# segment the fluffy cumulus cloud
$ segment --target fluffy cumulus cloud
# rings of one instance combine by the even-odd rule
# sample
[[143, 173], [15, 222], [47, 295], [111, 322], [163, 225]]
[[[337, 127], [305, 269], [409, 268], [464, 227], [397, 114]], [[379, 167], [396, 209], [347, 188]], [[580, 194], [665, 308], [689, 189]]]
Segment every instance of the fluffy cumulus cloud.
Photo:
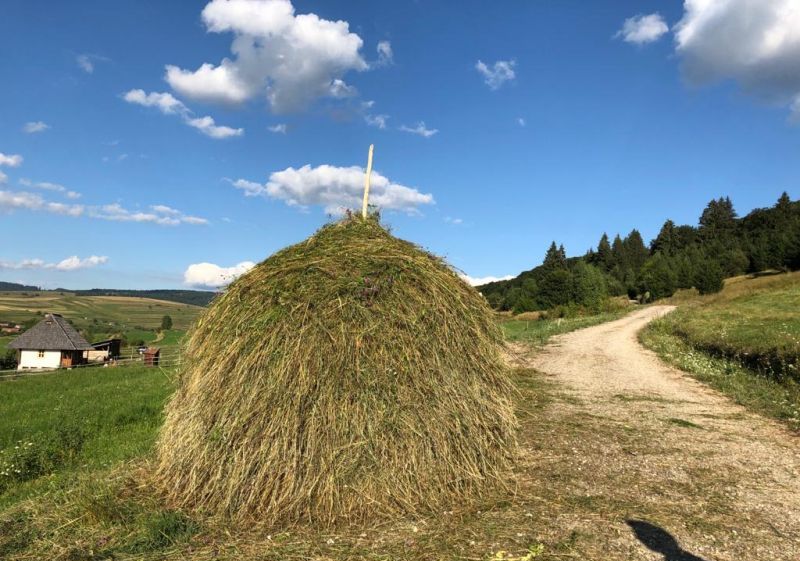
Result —
[[491, 276], [481, 277], [472, 277], [464, 273], [460, 273], [459, 276], [466, 282], [472, 286], [481, 286], [493, 282], [508, 280], [515, 278], [511, 275], [500, 277]]
[[185, 124], [198, 130], [207, 136], [217, 139], [222, 139], [239, 136], [244, 133], [244, 129], [218, 125], [211, 116], [195, 117], [192, 111], [182, 102], [169, 93], [161, 92], [152, 92], [148, 93], [140, 89], [132, 89], [121, 96], [126, 102], [147, 107], [152, 107], [166, 115], [175, 115], [180, 117]]
[[274, 112], [281, 113], [300, 110], [319, 97], [349, 95], [355, 91], [342, 80], [347, 71], [365, 71], [370, 67], [360, 53], [363, 41], [357, 34], [350, 32], [348, 22], [325, 20], [313, 13], [297, 15], [290, 0], [212, 0], [203, 9], [201, 17], [210, 33], [233, 33], [232, 57], [223, 59], [219, 64], [203, 63], [193, 71], [170, 65], [166, 67], [166, 80], [177, 93], [197, 101], [238, 104], [258, 96], [265, 96]]
[[230, 267], [224, 267], [211, 263], [206, 262], [189, 265], [184, 274], [184, 283], [189, 286], [204, 288], [220, 288], [229, 284], [234, 280], [254, 267], [255, 263], [251, 261], [245, 261]]
[[[291, 167], [271, 174], [266, 185], [242, 179], [232, 182], [233, 186], [244, 191], [245, 196], [262, 196], [283, 201], [288, 205], [301, 207], [322, 206], [327, 213], [338, 214], [344, 210], [360, 208], [363, 195], [365, 170], [359, 166], [343, 167], [324, 165], [313, 167], [307, 165], [297, 169]], [[370, 204], [384, 210], [394, 210], [412, 214], [417, 212], [420, 206], [433, 204], [434, 200], [432, 194], [425, 194], [414, 188], [395, 183], [374, 170], [371, 175]]]
[[49, 125], [42, 121], [36, 121], [34, 122], [27, 122], [23, 127], [23, 132], [30, 134], [40, 133], [50, 128]]
[[504, 83], [514, 80], [516, 76], [514, 68], [517, 63], [513, 60], [504, 61], [502, 60], [496, 61], [491, 67], [479, 59], [475, 66], [476, 70], [483, 76], [484, 82], [488, 85], [490, 89], [495, 90], [499, 89]]
[[686, 0], [684, 5], [685, 13], [675, 29], [676, 49], [682, 60], [684, 75], [692, 84], [703, 84], [725, 79], [732, 79], [738, 82], [745, 91], [768, 101], [783, 104], [795, 110], [800, 108], [800, 9], [800, 3], [794, 0]]
[[0, 151], [0, 166], [17, 167], [21, 165], [23, 161], [23, 156], [16, 154], [5, 154]]
[[416, 125], [412, 126], [403, 125], [399, 127], [399, 130], [427, 138], [429, 138], [433, 136], [439, 132], [438, 129], [431, 129], [427, 128], [424, 121], [419, 121]]
[[73, 255], [55, 263], [48, 263], [41, 259], [27, 259], [15, 262], [0, 261], [0, 269], [20, 270], [25, 269], [44, 269], [62, 271], [72, 271], [81, 269], [92, 268], [107, 263], [109, 257], [94, 255], [84, 258]]
[[646, 15], [639, 15], [626, 19], [622, 27], [615, 36], [621, 38], [626, 42], [636, 44], [644, 44], [651, 43], [656, 41], [669, 32], [669, 27], [666, 23], [661, 15], [657, 13]]

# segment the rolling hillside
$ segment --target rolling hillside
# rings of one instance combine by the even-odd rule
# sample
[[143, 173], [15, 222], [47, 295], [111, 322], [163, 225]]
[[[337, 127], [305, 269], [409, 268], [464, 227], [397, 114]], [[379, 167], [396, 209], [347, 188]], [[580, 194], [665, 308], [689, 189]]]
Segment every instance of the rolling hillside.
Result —
[[0, 321], [23, 322], [37, 318], [48, 312], [59, 313], [69, 319], [79, 328], [91, 328], [95, 331], [115, 332], [137, 327], [152, 329], [159, 328], [164, 314], [172, 317], [174, 329], [186, 330], [203, 308], [197, 306], [147, 298], [120, 296], [84, 296], [66, 292], [47, 292], [0, 292]]

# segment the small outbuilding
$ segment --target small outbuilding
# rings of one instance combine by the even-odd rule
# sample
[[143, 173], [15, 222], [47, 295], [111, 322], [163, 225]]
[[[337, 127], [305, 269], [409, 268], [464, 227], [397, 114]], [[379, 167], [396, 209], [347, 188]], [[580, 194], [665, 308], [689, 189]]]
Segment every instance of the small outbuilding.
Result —
[[8, 348], [18, 351], [18, 363], [17, 370], [38, 370], [62, 368], [67, 368], [86, 363], [86, 354], [93, 348], [62, 315], [52, 314], [46, 314], [43, 320], [8, 344]]
[[87, 359], [89, 363], [106, 362], [119, 358], [121, 351], [121, 339], [115, 338], [97, 342], [91, 344], [92, 350], [89, 350], [87, 354]]
[[153, 347], [148, 347], [143, 353], [143, 362], [145, 366], [154, 367], [159, 366], [160, 360], [160, 349]]

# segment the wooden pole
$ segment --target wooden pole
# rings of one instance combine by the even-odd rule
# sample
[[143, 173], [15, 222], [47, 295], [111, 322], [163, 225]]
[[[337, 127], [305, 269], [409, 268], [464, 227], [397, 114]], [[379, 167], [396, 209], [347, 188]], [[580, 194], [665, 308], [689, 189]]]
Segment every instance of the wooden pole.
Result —
[[371, 144], [369, 148], [367, 169], [366, 171], [364, 192], [362, 208], [362, 218], [367, 219], [368, 203], [370, 183], [370, 178], [372, 169], [373, 155], [374, 145]]

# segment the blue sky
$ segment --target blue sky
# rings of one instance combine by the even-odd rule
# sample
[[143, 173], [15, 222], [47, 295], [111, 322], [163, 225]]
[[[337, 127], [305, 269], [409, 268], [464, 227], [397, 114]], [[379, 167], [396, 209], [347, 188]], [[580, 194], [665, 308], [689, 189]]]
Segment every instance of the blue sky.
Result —
[[740, 214], [773, 203], [784, 189], [796, 200], [800, 167], [800, 68], [800, 9], [790, 0], [724, 0], [652, 1], [403, 2], [263, 0], [73, 2], [5, 0], [0, 31], [0, 280], [76, 288], [174, 288], [217, 285], [284, 246], [304, 239], [356, 197], [369, 143], [375, 143], [375, 193], [394, 232], [443, 256], [471, 277], [514, 275], [539, 263], [552, 239], [564, 244], [569, 255], [583, 254], [604, 232], [625, 234], [635, 226], [649, 241], [667, 218], [693, 225], [711, 197], [730, 196]]

